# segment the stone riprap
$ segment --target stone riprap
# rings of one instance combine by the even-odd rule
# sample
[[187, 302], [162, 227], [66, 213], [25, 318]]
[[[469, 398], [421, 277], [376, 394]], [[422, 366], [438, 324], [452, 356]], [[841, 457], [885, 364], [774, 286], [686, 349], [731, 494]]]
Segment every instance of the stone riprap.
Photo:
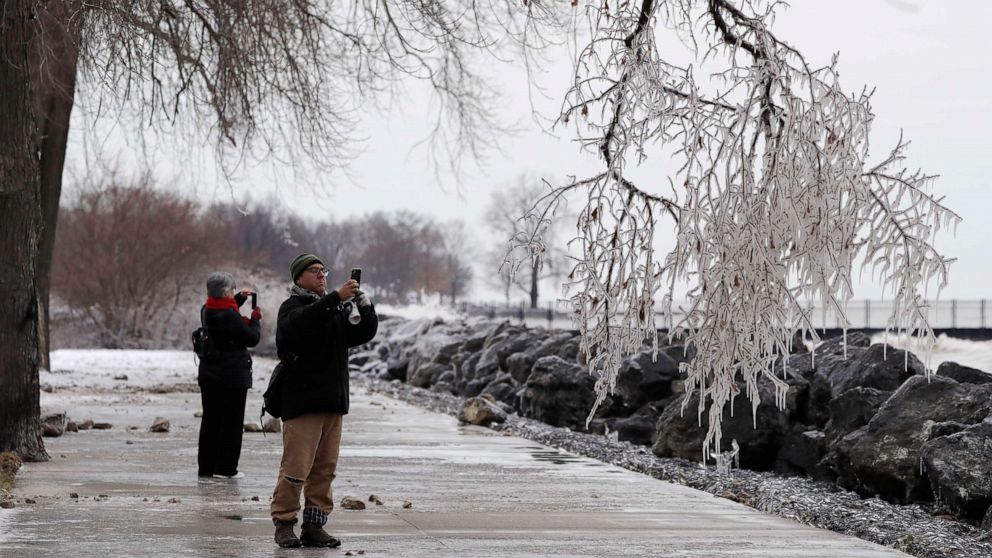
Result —
[[[742, 395], [724, 412], [722, 448], [739, 443], [741, 467], [827, 481], [869, 497], [876, 495], [892, 503], [925, 505], [935, 513], [952, 512], [967, 521], [979, 521], [989, 507], [980, 496], [966, 501], [941, 496], [969, 488], [953, 484], [967, 475], [945, 474], [936, 481], [920, 463], [923, 444], [937, 446], [992, 415], [992, 376], [980, 371], [945, 362], [930, 379], [917, 356], [882, 344], [873, 345], [865, 334], [853, 331], [844, 338], [828, 339], [810, 353], [797, 342], [788, 358], [777, 362], [774, 369], [789, 385], [784, 410], [775, 408], [771, 381], [759, 381], [760, 404], [753, 416], [751, 402]], [[355, 354], [354, 368], [383, 381], [403, 381], [435, 392], [465, 398], [488, 395], [506, 412], [579, 431], [610, 435], [616, 439], [650, 447], [656, 456], [701, 460], [709, 411], [699, 412], [698, 394], [686, 395], [678, 364], [692, 359], [695, 349], [659, 334], [656, 353], [651, 339], [622, 363], [617, 386], [592, 418], [587, 416], [594, 400], [595, 377], [588, 374], [576, 332], [557, 332], [480, 319], [450, 321], [384, 319], [377, 341]], [[981, 478], [992, 478], [992, 461], [975, 462], [973, 474]], [[971, 445], [986, 443], [983, 429], [972, 429], [966, 437]]]

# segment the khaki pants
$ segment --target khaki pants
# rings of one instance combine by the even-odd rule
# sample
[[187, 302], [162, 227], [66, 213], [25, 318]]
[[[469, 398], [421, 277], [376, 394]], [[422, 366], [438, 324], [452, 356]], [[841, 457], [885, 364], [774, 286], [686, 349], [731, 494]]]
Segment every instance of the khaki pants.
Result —
[[279, 474], [269, 511], [274, 522], [295, 522], [300, 508], [300, 493], [303, 492], [305, 504], [302, 523], [324, 525], [333, 506], [331, 485], [334, 478], [339, 455], [343, 415], [330, 413], [312, 413], [288, 420], [283, 423], [283, 451]]

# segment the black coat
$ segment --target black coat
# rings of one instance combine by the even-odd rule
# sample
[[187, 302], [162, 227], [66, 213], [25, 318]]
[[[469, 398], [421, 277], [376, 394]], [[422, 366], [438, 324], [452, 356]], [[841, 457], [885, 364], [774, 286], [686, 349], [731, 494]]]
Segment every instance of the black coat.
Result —
[[360, 324], [354, 325], [347, 320], [347, 307], [341, 304], [340, 296], [335, 290], [321, 298], [292, 295], [279, 308], [276, 332], [277, 353], [283, 365], [283, 377], [281, 389], [282, 418], [286, 420], [309, 413], [326, 412], [347, 414], [349, 410], [349, 386], [348, 349], [368, 342], [375, 336], [379, 324], [373, 305], [359, 309], [362, 318]]
[[[260, 321], [252, 319], [247, 324], [238, 312], [232, 309], [205, 309], [204, 314], [204, 321], [218, 354], [212, 358], [200, 360], [198, 379], [200, 385], [208, 384], [213, 386], [239, 388], [251, 388], [252, 360], [247, 348], [256, 346], [260, 338]], [[234, 297], [239, 306], [247, 299], [239, 294]]]

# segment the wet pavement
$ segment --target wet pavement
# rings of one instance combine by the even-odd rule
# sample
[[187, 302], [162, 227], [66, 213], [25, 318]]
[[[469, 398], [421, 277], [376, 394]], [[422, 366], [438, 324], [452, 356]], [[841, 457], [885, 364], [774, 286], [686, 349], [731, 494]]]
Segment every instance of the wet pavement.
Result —
[[[64, 388], [43, 397], [43, 406], [67, 410], [72, 418], [111, 422], [113, 430], [76, 432], [45, 440], [53, 461], [27, 465], [17, 477], [16, 508], [0, 510], [0, 556], [114, 557], [119, 556], [234, 556], [267, 557], [360, 555], [413, 557], [510, 556], [812, 556], [833, 557], [906, 556], [901, 553], [849, 537], [796, 524], [696, 490], [678, 486], [479, 427], [459, 425], [452, 417], [435, 414], [377, 395], [353, 393], [351, 414], [346, 417], [341, 461], [333, 492], [336, 503], [346, 496], [365, 500], [369, 509], [359, 511], [334, 510], [327, 529], [345, 542], [340, 549], [277, 549], [272, 542], [272, 527], [267, 511], [281, 449], [279, 435], [245, 433], [241, 467], [246, 479], [198, 481], [195, 467], [199, 396], [191, 393], [92, 393], [83, 388]], [[147, 431], [155, 416], [171, 419], [172, 432], [159, 434]], [[255, 391], [249, 396], [248, 414], [258, 413], [260, 395]], [[368, 502], [374, 493], [384, 505]]]

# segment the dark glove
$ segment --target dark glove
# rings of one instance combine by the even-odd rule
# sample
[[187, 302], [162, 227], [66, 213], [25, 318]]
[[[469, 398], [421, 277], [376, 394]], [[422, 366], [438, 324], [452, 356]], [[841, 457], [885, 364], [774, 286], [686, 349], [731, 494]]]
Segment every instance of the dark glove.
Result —
[[254, 308], [251, 314], [251, 319], [254, 320], [260, 320], [262, 316], [261, 308], [259, 307], [255, 307], [257, 308]]

